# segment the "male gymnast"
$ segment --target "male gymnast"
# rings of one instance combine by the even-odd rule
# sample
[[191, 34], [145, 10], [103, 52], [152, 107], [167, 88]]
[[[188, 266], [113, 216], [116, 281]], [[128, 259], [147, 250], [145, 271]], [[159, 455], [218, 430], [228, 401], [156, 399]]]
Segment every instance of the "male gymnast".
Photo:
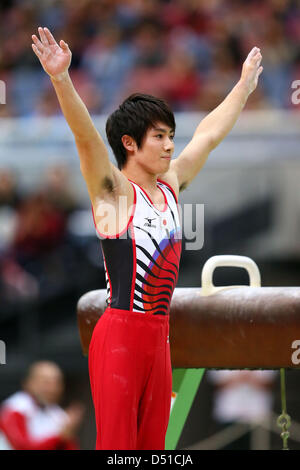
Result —
[[89, 349], [89, 373], [97, 427], [96, 449], [164, 450], [170, 410], [172, 381], [169, 338], [169, 314], [171, 297], [177, 281], [181, 250], [180, 229], [177, 200], [180, 191], [186, 188], [201, 169], [211, 151], [220, 143], [233, 127], [249, 96], [255, 89], [262, 70], [260, 49], [253, 47], [243, 65], [240, 79], [222, 103], [199, 123], [191, 140], [178, 157], [171, 160], [174, 149], [175, 118], [165, 100], [138, 93], [129, 96], [109, 117], [106, 124], [106, 133], [119, 167], [111, 163], [106, 145], [94, 125], [86, 107], [74, 88], [68, 72], [72, 54], [67, 44], [62, 39], [58, 44], [49, 30], [39, 27], [38, 35], [33, 35], [32, 47], [45, 71], [50, 77], [66, 120], [74, 136], [80, 160], [80, 168], [86, 183], [92, 206], [95, 225], [99, 235], [104, 259], [108, 294], [107, 308], [95, 327]]

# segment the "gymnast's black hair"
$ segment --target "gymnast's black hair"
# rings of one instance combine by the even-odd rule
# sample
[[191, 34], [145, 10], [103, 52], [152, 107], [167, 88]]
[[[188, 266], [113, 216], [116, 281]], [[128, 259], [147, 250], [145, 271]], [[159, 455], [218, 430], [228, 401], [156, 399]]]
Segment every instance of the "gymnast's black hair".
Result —
[[130, 135], [135, 141], [139, 149], [142, 146], [144, 138], [149, 128], [160, 122], [168, 126], [175, 132], [176, 125], [174, 115], [168, 104], [162, 99], [146, 94], [136, 93], [131, 95], [120, 105], [118, 109], [109, 116], [106, 123], [106, 132], [107, 138], [117, 161], [118, 167], [120, 170], [125, 166], [127, 158], [126, 150], [121, 140], [123, 135]]

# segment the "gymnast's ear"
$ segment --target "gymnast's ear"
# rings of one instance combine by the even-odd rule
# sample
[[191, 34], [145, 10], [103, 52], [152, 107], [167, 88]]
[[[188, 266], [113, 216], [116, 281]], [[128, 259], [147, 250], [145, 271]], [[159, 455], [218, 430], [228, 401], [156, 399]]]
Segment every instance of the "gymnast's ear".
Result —
[[128, 152], [133, 152], [137, 150], [137, 145], [134, 139], [130, 136], [126, 134], [121, 137], [121, 142], [122, 140], [123, 145]]

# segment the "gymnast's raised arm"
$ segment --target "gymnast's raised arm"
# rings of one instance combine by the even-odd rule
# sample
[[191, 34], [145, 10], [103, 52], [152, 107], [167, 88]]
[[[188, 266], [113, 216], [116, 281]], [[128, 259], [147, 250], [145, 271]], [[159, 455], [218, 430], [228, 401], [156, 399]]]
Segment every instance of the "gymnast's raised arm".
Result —
[[89, 193], [92, 203], [114, 193], [115, 187], [125, 187], [116, 180], [124, 178], [118, 170], [109, 160], [108, 152], [103, 140], [94, 125], [87, 109], [74, 87], [68, 72], [71, 61], [72, 54], [67, 44], [62, 40], [58, 44], [49, 30], [46, 28], [38, 28], [39, 38], [35, 35], [32, 36], [33, 43], [32, 46], [34, 52], [38, 58], [45, 71], [50, 77], [54, 87], [63, 113], [74, 136], [80, 159], [80, 168], [86, 182]]
[[219, 106], [206, 116], [197, 127], [191, 140], [178, 157], [171, 162], [170, 170], [168, 171], [169, 183], [181, 190], [185, 189], [202, 168], [205, 163], [210, 152], [223, 140], [233, 127], [245, 105], [249, 96], [255, 89], [257, 85], [259, 76], [264, 68], [261, 65], [262, 56], [259, 48], [255, 47], [250, 52], [244, 62], [240, 79], [236, 85]]

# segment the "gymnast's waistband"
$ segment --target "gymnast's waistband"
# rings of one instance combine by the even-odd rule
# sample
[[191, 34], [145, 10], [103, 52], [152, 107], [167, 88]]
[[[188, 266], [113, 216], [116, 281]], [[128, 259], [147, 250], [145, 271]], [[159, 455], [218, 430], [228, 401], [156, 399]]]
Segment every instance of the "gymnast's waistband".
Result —
[[147, 320], [156, 321], [166, 323], [170, 322], [169, 321], [169, 315], [164, 315], [160, 314], [154, 315], [156, 314], [150, 314], [128, 310], [124, 310], [115, 308], [107, 307], [105, 311], [104, 310], [104, 314], [116, 314], [132, 316]]

